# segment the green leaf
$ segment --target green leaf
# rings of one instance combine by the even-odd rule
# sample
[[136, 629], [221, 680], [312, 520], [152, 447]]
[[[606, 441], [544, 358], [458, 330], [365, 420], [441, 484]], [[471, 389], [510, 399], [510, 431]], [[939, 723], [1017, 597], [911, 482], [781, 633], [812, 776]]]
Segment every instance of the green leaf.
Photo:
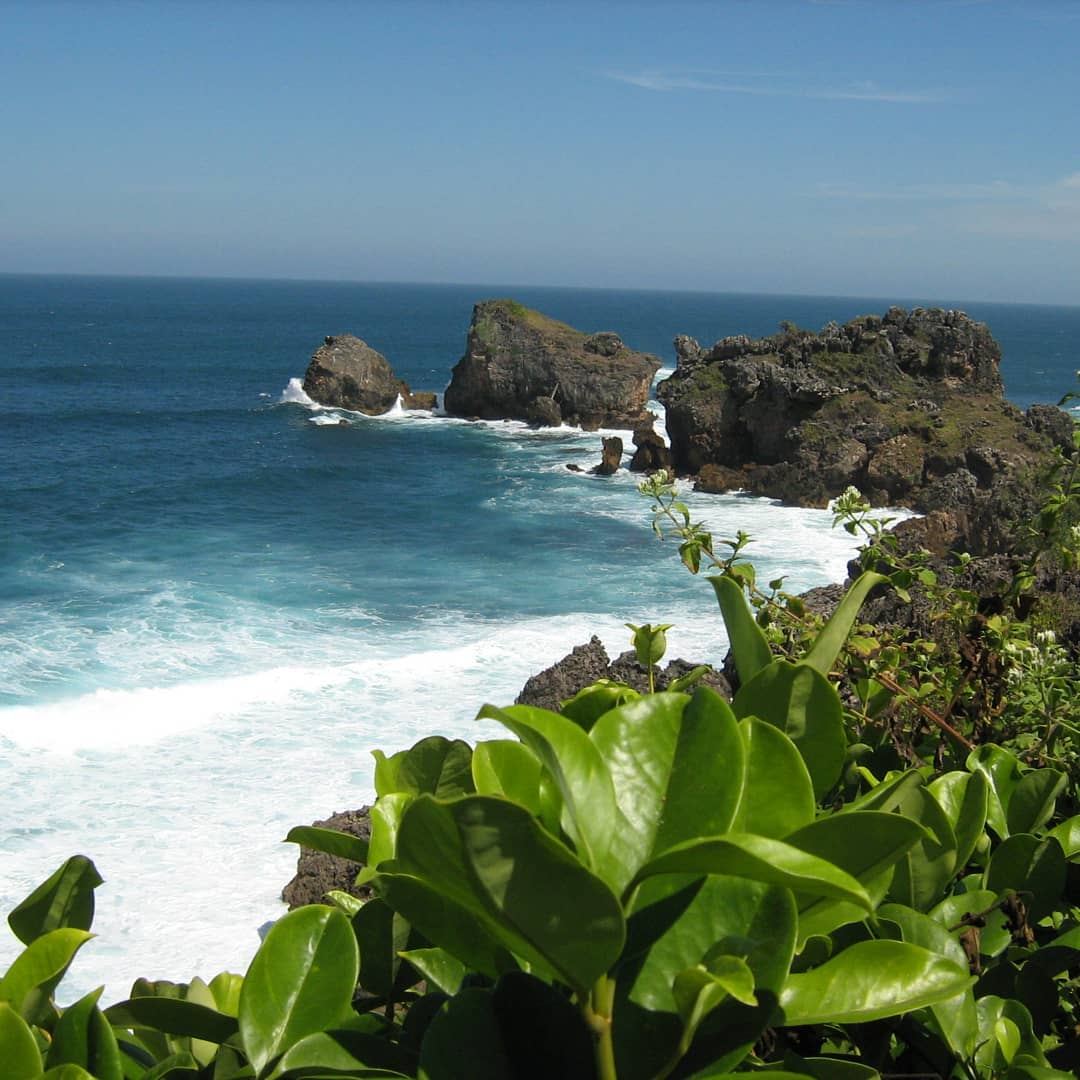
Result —
[[34, 1080], [41, 1075], [42, 1068], [41, 1054], [31, 1029], [18, 1013], [7, 1002], [0, 1002], [0, 1058], [4, 1063], [5, 1074], [9, 1080]]
[[368, 813], [371, 827], [366, 864], [357, 875], [356, 884], [366, 884], [374, 877], [380, 864], [394, 857], [397, 834], [402, 816], [414, 797], [410, 794], [402, 792], [393, 792], [379, 797]]
[[730, 833], [724, 836], [692, 840], [668, 849], [645, 865], [635, 879], [641, 881], [658, 874], [679, 873], [725, 874], [776, 885], [814, 895], [826, 896], [860, 905], [865, 910], [871, 910], [870, 898], [858, 881], [832, 863], [778, 840], [747, 834]]
[[100, 1080], [122, 1080], [123, 1072], [117, 1041], [111, 1027], [97, 1007], [97, 1002], [102, 992], [100, 987], [64, 1010], [56, 1024], [46, 1060], [49, 1067], [65, 1064], [72, 1064], [84, 1067]]
[[50, 1069], [41, 1076], [40, 1080], [97, 1080], [93, 1076], [80, 1066], [73, 1064], [63, 1064]]
[[868, 594], [874, 587], [888, 580], [882, 575], [871, 571], [864, 571], [847, 590], [840, 603], [826, 624], [818, 633], [812, 646], [802, 661], [824, 676], [829, 674], [856, 620], [860, 609]]
[[587, 732], [599, 717], [611, 709], [640, 698], [641, 694], [625, 684], [607, 679], [601, 679], [585, 687], [572, 697], [561, 702], [560, 713], [575, 722]]
[[35, 1004], [32, 995], [37, 988], [54, 985], [67, 969], [76, 953], [93, 935], [78, 928], [61, 928], [47, 932], [30, 943], [14, 961], [0, 981], [0, 1001], [7, 1001], [23, 1015]]
[[472, 793], [475, 789], [471, 772], [471, 747], [463, 740], [450, 740], [437, 735], [424, 738], [404, 753], [397, 765], [396, 790], [414, 795], [427, 794], [446, 799]]
[[525, 706], [511, 706], [505, 710], [485, 704], [478, 717], [497, 720], [509, 729], [535, 753], [555, 781], [563, 800], [562, 823], [586, 864], [595, 871], [604, 864], [613, 841], [616, 819], [615, 792], [603, 758], [587, 734], [573, 721], [544, 709]]
[[262, 1072], [269, 1062], [307, 1035], [330, 1028], [351, 1014], [351, 1004], [358, 977], [359, 961], [355, 937], [348, 920], [340, 911], [317, 904], [296, 909], [275, 923], [253, 959], [242, 986], [239, 1003], [239, 1026], [245, 1050], [257, 1072]]
[[[887, 904], [878, 909], [878, 918], [896, 926], [903, 941], [918, 946], [945, 957], [962, 967], [968, 966], [967, 957], [957, 938], [936, 920], [911, 908], [894, 904]], [[930, 1009], [952, 1052], [962, 1059], [970, 1059], [975, 1052], [978, 1029], [978, 1019], [972, 989], [966, 989], [955, 997], [931, 1005]]]
[[472, 758], [472, 772], [477, 794], [499, 795], [524, 806], [537, 816], [540, 812], [540, 789], [541, 767], [539, 759], [522, 743], [511, 740], [493, 740], [479, 743], [474, 750]]
[[422, 1044], [418, 1080], [503, 1080], [512, 1075], [491, 1000], [491, 991], [469, 987], [444, 1004], [431, 1022]]
[[941, 806], [953, 828], [957, 844], [956, 871], [966, 867], [985, 828], [989, 803], [990, 788], [985, 774], [980, 771], [969, 773], [954, 771], [940, 777], [927, 786], [927, 790]]
[[400, 961], [399, 952], [407, 947], [410, 928], [408, 922], [389, 907], [383, 900], [376, 898], [364, 904], [351, 920], [359, 951], [360, 960], [359, 983], [364, 990], [386, 1000], [395, 998], [395, 983], [399, 981]]
[[[489, 796], [470, 796], [447, 804], [424, 796], [414, 801], [402, 818], [396, 861], [385, 868], [385, 876], [410, 875], [476, 918], [493, 938], [514, 953], [552, 968], [566, 983], [583, 993], [618, 959], [626, 933], [618, 901], [604, 882], [588, 871], [564, 846], [547, 834], [525, 808]], [[432, 934], [425, 911], [400, 910], [435, 945], [450, 946]]]
[[[160, 1061], [146, 1072], [140, 1075], [138, 1080], [197, 1080], [199, 1073], [199, 1064], [192, 1055], [186, 1051], [170, 1055]], [[250, 1077], [252, 1073], [249, 1067], [246, 1075]]]
[[700, 687], [692, 700], [681, 694], [658, 693], [609, 711], [594, 724], [589, 736], [604, 762], [615, 792], [616, 822], [609, 854], [597, 870], [617, 894], [622, 892], [640, 869], [656, 852], [701, 835], [721, 834], [730, 828], [742, 794], [744, 745], [731, 708], [713, 691]]
[[399, 791], [397, 776], [400, 765], [407, 751], [399, 751], [389, 757], [381, 750], [377, 749], [371, 752], [375, 760], [374, 783], [377, 797], [381, 798]]
[[1016, 1065], [1039, 1066], [1044, 1067], [1048, 1064], [1039, 1040], [1034, 1033], [1030, 1013], [1019, 1000], [1002, 998], [995, 995], [986, 995], [977, 1000], [979, 1028], [978, 1040], [980, 1044], [975, 1056], [975, 1064], [983, 1070], [998, 1072], [1006, 1067], [1020, 1054], [1029, 1059], [1024, 1063], [1017, 1061]]
[[705, 1017], [730, 998], [752, 1008], [758, 1004], [754, 991], [754, 976], [746, 961], [737, 956], [718, 955], [678, 974], [673, 983], [673, 995], [684, 1027], [680, 1047], [684, 1054]]
[[452, 996], [460, 990], [462, 981], [468, 972], [468, 968], [444, 948], [419, 948], [401, 951], [401, 957], [409, 962], [429, 984]]
[[674, 876], [651, 878], [639, 889], [628, 925], [629, 942], [618, 968], [614, 1031], [620, 1075], [653, 1076], [680, 1046], [684, 1027], [677, 1017], [673, 986], [679, 973], [703, 961], [709, 954], [741, 957], [752, 972], [759, 1006], [749, 1007], [729, 998], [705, 1018], [698, 1034], [702, 1058], [710, 1062], [727, 1061], [726, 1067], [741, 1059], [770, 1022], [779, 990], [785, 981], [795, 948], [796, 914], [791, 891], [742, 878], [711, 876], [692, 881]]
[[905, 853], [896, 866], [889, 896], [895, 901], [924, 912], [929, 910], [943, 895], [957, 868], [957, 843], [949, 820], [939, 804], [924, 788], [913, 788], [906, 791], [898, 809], [906, 817], [921, 824], [925, 831], [923, 837]]
[[754, 618], [740, 586], [728, 576], [710, 576], [708, 579], [714, 588], [723, 616], [740, 681], [745, 684], [772, 661], [772, 654], [764, 634]]
[[1030, 834], [1017, 834], [1004, 841], [993, 852], [985, 877], [985, 888], [999, 895], [1009, 891], [1021, 892], [1031, 922], [1036, 922], [1055, 909], [1060, 901], [1065, 887], [1067, 866], [1060, 844], [1052, 837], [1041, 840]]
[[306, 848], [360, 863], [366, 863], [368, 859], [368, 840], [337, 830], [327, 828], [298, 826], [291, 829], [287, 835], [284, 842], [299, 844]]
[[756, 676], [741, 687], [733, 702], [735, 714], [740, 719], [753, 715], [774, 725], [787, 734], [803, 757], [812, 781], [815, 797], [820, 798], [835, 785], [844, 766], [847, 748], [841, 704], [836, 689], [815, 668], [778, 659], [760, 670]]
[[130, 1029], [148, 1028], [171, 1035], [188, 1037], [219, 1045], [231, 1039], [239, 1029], [237, 1018], [201, 1004], [171, 997], [153, 996], [137, 996], [118, 1003], [105, 1010], [105, 1018], [116, 1028]]
[[1014, 789], [1008, 805], [1007, 824], [1010, 835], [1021, 833], [1034, 833], [1053, 817], [1056, 800], [1066, 788], [1066, 777], [1064, 773], [1047, 768], [1032, 771], [1024, 775]]
[[814, 820], [816, 806], [812, 783], [804, 761], [792, 741], [777, 727], [755, 717], [749, 717], [738, 723], [745, 747], [746, 775], [734, 830], [780, 839]]
[[790, 976], [780, 996], [785, 1026], [861, 1023], [893, 1016], [955, 997], [974, 982], [965, 966], [917, 946], [895, 941], [871, 940], [853, 944], [820, 966], [804, 974]]
[[697, 665], [692, 670], [670, 682], [667, 688], [669, 692], [679, 692], [692, 693], [694, 687], [704, 675], [713, 670], [710, 665]]
[[987, 818], [990, 828], [1003, 840], [1009, 836], [1006, 816], [1012, 795], [1021, 778], [1019, 762], [1014, 755], [993, 744], [982, 744], [971, 752], [965, 762], [969, 771], [982, 771], [990, 785]]
[[293, 1077], [336, 1076], [365, 1078], [409, 1076], [415, 1067], [415, 1060], [386, 1039], [363, 1032], [346, 1029], [312, 1033], [299, 1040], [282, 1056], [270, 1074], [270, 1079]]
[[45, 881], [11, 911], [8, 917], [9, 926], [23, 944], [28, 945], [50, 931], [68, 927], [88, 931], [92, 924], [94, 912], [94, 889], [103, 882], [92, 861], [80, 854], [68, 859]]
[[1080, 815], [1076, 815], [1065, 820], [1053, 828], [1048, 835], [1054, 837], [1061, 845], [1066, 858], [1073, 862], [1075, 856], [1080, 853]]
[[[893, 867], [916, 844], [924, 838], [925, 832], [918, 824], [897, 814], [873, 811], [831, 815], [817, 820], [787, 837], [786, 842], [794, 847], [823, 859], [840, 868], [865, 887], [872, 896], [883, 896]], [[819, 896], [798, 894], [796, 898], [799, 914], [799, 942], [815, 934], [827, 934], [838, 927], [866, 917], [863, 907]]]

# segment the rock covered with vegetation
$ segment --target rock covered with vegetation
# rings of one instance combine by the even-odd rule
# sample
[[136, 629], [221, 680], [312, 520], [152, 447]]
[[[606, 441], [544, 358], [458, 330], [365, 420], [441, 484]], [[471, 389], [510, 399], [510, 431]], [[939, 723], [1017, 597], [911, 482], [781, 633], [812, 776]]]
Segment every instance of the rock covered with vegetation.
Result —
[[647, 418], [646, 406], [653, 377], [661, 364], [657, 357], [629, 349], [614, 332], [587, 334], [506, 298], [481, 302], [474, 307], [464, 356], [454, 368], [444, 401], [448, 414], [485, 419], [518, 419], [546, 427], [569, 423], [591, 430], [601, 427], [631, 428]]
[[1065, 445], [1071, 437], [1069, 418], [1059, 411], [1038, 405], [1026, 415], [1005, 400], [999, 368], [1001, 350], [986, 326], [957, 311], [891, 308], [884, 316], [869, 315], [813, 333], [785, 323], [780, 332], [766, 338], [729, 337], [704, 350], [691, 337], [676, 338], [677, 371], [660, 385], [676, 471], [696, 475], [702, 490], [744, 489], [799, 505], [822, 505], [853, 485], [876, 505], [904, 505], [929, 510], [959, 484], [966, 503], [978, 492], [989, 493], [1003, 476], [1019, 476], [1043, 461], [1053, 444]]
[[407, 383], [397, 378], [388, 360], [364, 341], [350, 334], [325, 337], [323, 344], [313, 354], [303, 380], [303, 390], [318, 404], [361, 412], [370, 415], [381, 415], [393, 408], [400, 395], [406, 408], [431, 409], [436, 406], [436, 394], [428, 392], [413, 393]]

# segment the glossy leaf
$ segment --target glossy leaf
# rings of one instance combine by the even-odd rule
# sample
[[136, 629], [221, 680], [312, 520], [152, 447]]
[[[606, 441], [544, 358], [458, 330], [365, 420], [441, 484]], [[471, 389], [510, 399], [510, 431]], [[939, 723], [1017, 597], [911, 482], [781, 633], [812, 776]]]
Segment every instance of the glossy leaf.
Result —
[[536, 816], [540, 813], [540, 789], [541, 767], [539, 759], [522, 743], [512, 740], [493, 740], [479, 743], [474, 749], [471, 765], [475, 789], [478, 794], [502, 796], [526, 807]]
[[100, 1080], [122, 1080], [123, 1072], [116, 1038], [111, 1027], [97, 1007], [97, 1002], [102, 992], [99, 988], [64, 1010], [56, 1024], [45, 1064], [51, 1067], [63, 1064], [72, 1064], [84, 1067]]
[[743, 685], [735, 697], [733, 705], [737, 717], [756, 716], [783, 730], [795, 745], [805, 762], [812, 781], [816, 799], [820, 798], [833, 787], [840, 775], [846, 759], [846, 742], [840, 701], [836, 690], [820, 672], [810, 666], [777, 660], [760, 670], [754, 678]]
[[188, 1037], [220, 1045], [234, 1036], [238, 1030], [238, 1023], [236, 1018], [201, 1004], [176, 998], [146, 995], [133, 997], [109, 1007], [105, 1012], [106, 1019], [115, 1027], [132, 1029], [142, 1027], [149, 1028], [171, 1035]]
[[957, 939], [965, 927], [965, 915], [978, 916], [977, 922], [986, 924], [979, 929], [980, 952], [986, 956], [993, 957], [1004, 951], [1012, 940], [1005, 926], [1005, 917], [999, 908], [994, 907], [998, 895], [987, 890], [974, 891], [945, 898], [929, 912], [929, 916], [943, 926]]
[[92, 924], [94, 912], [94, 889], [103, 882], [92, 861], [84, 856], [78, 855], [68, 859], [45, 881], [11, 911], [8, 917], [9, 926], [23, 944], [28, 945], [50, 931], [68, 927], [88, 931]]
[[874, 587], [887, 581], [883, 575], [865, 570], [845, 592], [841, 601], [823, 628], [818, 632], [813, 644], [804, 657], [803, 662], [819, 671], [823, 676], [828, 676], [858, 616], [859, 611], [868, 594]]
[[752, 973], [759, 1006], [751, 1007], [729, 999], [704, 1019], [698, 1034], [703, 1059], [726, 1062], [725, 1068], [742, 1058], [771, 1020], [777, 994], [785, 981], [794, 952], [797, 918], [791, 891], [741, 878], [711, 876], [692, 882], [676, 877], [651, 878], [640, 888], [628, 926], [627, 958], [619, 965], [614, 1030], [620, 1075], [653, 1076], [680, 1046], [684, 1032], [673, 993], [674, 980], [683, 971], [703, 961], [713, 951], [742, 958]]
[[609, 711], [597, 721], [588, 735], [603, 759], [615, 791], [616, 823], [610, 850], [597, 871], [619, 894], [654, 853], [698, 836], [724, 833], [730, 828], [742, 795], [744, 776], [744, 744], [730, 707], [713, 691], [701, 687], [692, 699], [680, 694], [658, 693]]
[[748, 682], [773, 660], [772, 654], [764, 634], [756, 621], [740, 586], [727, 576], [710, 576], [708, 579], [715, 591], [726, 627], [740, 682], [744, 684]]
[[734, 829], [767, 837], [782, 838], [814, 820], [816, 805], [812, 783], [803, 758], [789, 738], [775, 726], [755, 717], [750, 717], [738, 723], [743, 740], [746, 764], [746, 776]]
[[749, 834], [730, 833], [724, 836], [689, 841], [667, 850], [645, 865], [636, 877], [639, 881], [658, 874], [679, 873], [723, 874], [772, 884], [813, 895], [827, 896], [857, 904], [866, 910], [871, 908], [870, 898], [857, 880], [833, 864], [781, 841]]
[[975, 1064], [985, 1070], [1003, 1070], [1021, 1051], [1028, 1059], [1029, 1064], [1044, 1067], [1048, 1064], [1040, 1043], [1033, 1030], [1031, 1018], [1025, 1006], [1019, 1000], [1002, 998], [995, 995], [985, 995], [977, 1001], [979, 1029], [978, 1035], [979, 1047], [975, 1056]]
[[357, 942], [360, 960], [359, 983], [364, 990], [386, 1000], [394, 999], [401, 965], [399, 952], [407, 947], [410, 930], [408, 922], [400, 915], [396, 913], [381, 899], [375, 898], [364, 904], [352, 918], [351, 923]]
[[[156, 1065], [140, 1076], [138, 1080], [198, 1080], [200, 1067], [194, 1057], [185, 1050], [168, 1056], [159, 1061]], [[254, 1076], [249, 1066], [246, 1071], [246, 1077]], [[223, 1076], [234, 1077], [235, 1073], [223, 1074]], [[215, 1077], [219, 1074], [215, 1068]]]
[[1006, 817], [1010, 835], [1036, 832], [1053, 816], [1056, 800], [1066, 788], [1066, 777], [1064, 773], [1047, 768], [1032, 771], [1024, 775], [1016, 786], [1011, 796]]
[[214, 1001], [216, 1009], [222, 1013], [234, 1017], [238, 1014], [239, 997], [243, 982], [243, 976], [226, 972], [222, 972], [213, 978], [209, 985]]
[[0, 1001], [9, 1001], [20, 1013], [29, 1005], [28, 998], [36, 988], [49, 984], [64, 974], [76, 953], [93, 935], [83, 930], [75, 928], [60, 928], [46, 933], [32, 941], [16, 958], [0, 981]]
[[1009, 835], [1007, 820], [1008, 807], [1013, 793], [1021, 779], [1019, 762], [1014, 755], [993, 744], [984, 744], [971, 751], [965, 763], [970, 771], [980, 771], [985, 775], [990, 785], [987, 816], [988, 823], [1000, 839], [1005, 840]]
[[409, 962], [429, 984], [452, 996], [460, 990], [462, 982], [468, 972], [468, 968], [444, 948], [419, 948], [402, 951], [401, 957]]
[[1053, 838], [1040, 839], [1030, 834], [1016, 834], [994, 849], [986, 874], [985, 885], [987, 889], [999, 895], [1007, 891], [1015, 891], [1023, 894], [1031, 922], [1036, 922], [1053, 910], [1061, 898], [1066, 880], [1066, 862], [1059, 843]]
[[420, 1080], [504, 1080], [511, 1075], [509, 1062], [502, 1044], [498, 1021], [491, 1000], [491, 991], [478, 988], [468, 988], [445, 1003], [430, 1023], [422, 1044], [418, 1076]]
[[622, 683], [607, 679], [602, 679], [582, 689], [572, 697], [561, 702], [560, 711], [562, 715], [572, 720], [588, 732], [597, 719], [606, 712], [641, 697], [637, 691]]
[[897, 902], [924, 912], [929, 910], [943, 895], [957, 868], [957, 845], [954, 832], [948, 818], [938, 802], [923, 788], [914, 788], [906, 792], [898, 807], [902, 814], [923, 826], [925, 832], [922, 838], [906, 852], [897, 863], [889, 893], [890, 898]]
[[[397, 860], [386, 868], [387, 877], [398, 874], [414, 877], [477, 918], [490, 934], [512, 952], [551, 967], [571, 986], [584, 993], [619, 958], [625, 931], [620, 905], [608, 886], [584, 867], [564, 846], [549, 836], [524, 807], [495, 798], [474, 795], [447, 804], [422, 795], [406, 811], [399, 831]], [[429, 932], [425, 912], [402, 911], [434, 945], [447, 945]]]
[[379, 797], [369, 812], [371, 831], [368, 847], [367, 863], [357, 875], [356, 884], [367, 884], [374, 877], [382, 863], [393, 858], [396, 847], [396, 838], [402, 816], [414, 797], [410, 793], [394, 792]]
[[252, 961], [240, 992], [238, 1020], [244, 1047], [257, 1072], [305, 1036], [332, 1027], [351, 1014], [351, 1004], [358, 977], [359, 961], [355, 938], [348, 919], [335, 909], [314, 904], [291, 911], [273, 926]]
[[18, 1013], [6, 1002], [0, 1002], [0, 1061], [4, 1062], [5, 1075], [11, 1080], [34, 1080], [41, 1075], [42, 1069], [41, 1054], [31, 1029]]
[[[918, 824], [897, 814], [874, 811], [832, 815], [815, 821], [787, 837], [786, 843], [824, 859], [843, 870], [865, 887], [879, 898], [883, 896], [893, 868], [902, 857], [924, 838], [925, 832]], [[826, 934], [846, 923], [862, 919], [866, 915], [863, 908], [830, 898], [800, 894], [795, 897], [799, 912], [799, 939], [801, 943], [814, 934]]]
[[286, 1051], [269, 1075], [269, 1080], [325, 1075], [363, 1078], [410, 1076], [405, 1070], [415, 1066], [415, 1062], [395, 1045], [385, 1039], [349, 1029], [314, 1033], [299, 1040]]
[[790, 976], [779, 997], [786, 1026], [825, 1023], [860, 1023], [894, 1016], [956, 996], [973, 983], [966, 966], [917, 946], [886, 940], [874, 940], [855, 943], [820, 966], [804, 974]]
[[360, 837], [338, 830], [319, 827], [298, 827], [291, 828], [284, 841], [294, 843], [310, 849], [359, 863], [366, 863], [368, 859], [368, 841]]
[[475, 789], [472, 779], [470, 746], [462, 740], [451, 740], [439, 735], [423, 738], [403, 754], [397, 762], [395, 782], [397, 791], [414, 795], [427, 794], [446, 799], [472, 793]]
[[[878, 909], [878, 918], [896, 925], [902, 940], [948, 958], [961, 967], [968, 967], [968, 959], [959, 941], [944, 926], [930, 917], [903, 905], [887, 904]], [[969, 987], [955, 997], [931, 1005], [930, 1009], [952, 1052], [962, 1059], [968, 1060], [975, 1054], [978, 1020], [973, 993]]]
[[97, 1080], [93, 1076], [79, 1065], [71, 1064], [64, 1064], [49, 1069], [48, 1071], [41, 1075], [41, 1080]]
[[970, 772], [954, 771], [940, 777], [927, 786], [927, 791], [934, 797], [945, 813], [953, 829], [957, 845], [956, 864], [957, 872], [966, 867], [985, 828], [987, 817], [990, 790], [986, 776], [982, 771]]
[[615, 792], [603, 758], [587, 734], [573, 721], [543, 709], [525, 706], [513, 706], [504, 710], [486, 704], [478, 716], [497, 720], [509, 729], [536, 754], [555, 782], [563, 800], [562, 825], [576, 846], [584, 863], [595, 871], [604, 865], [611, 845], [616, 824]]
[[1065, 820], [1053, 828], [1048, 834], [1058, 840], [1062, 847], [1065, 857], [1071, 861], [1075, 861], [1075, 857], [1080, 853], [1080, 815], [1076, 815]]

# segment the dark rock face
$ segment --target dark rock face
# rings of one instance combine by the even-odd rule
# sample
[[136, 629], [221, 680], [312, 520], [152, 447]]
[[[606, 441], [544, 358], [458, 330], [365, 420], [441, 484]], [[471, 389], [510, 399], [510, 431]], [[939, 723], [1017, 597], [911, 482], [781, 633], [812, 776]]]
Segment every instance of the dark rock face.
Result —
[[303, 388], [311, 398], [320, 404], [363, 412], [369, 415], [378, 415], [389, 411], [396, 403], [401, 387], [385, 357], [353, 335], [327, 336], [313, 355], [304, 378]]
[[675, 338], [678, 369], [657, 391], [665, 405], [675, 469], [682, 474], [699, 474], [699, 488], [711, 491], [742, 489], [800, 505], [822, 505], [854, 484], [876, 505], [918, 505], [935, 483], [963, 469], [986, 492], [1003, 474], [1019, 475], [1043, 459], [1052, 442], [1065, 440], [1069, 418], [1058, 410], [1037, 406], [1026, 416], [1005, 400], [999, 371], [1000, 349], [985, 326], [956, 311], [890, 308], [884, 316], [864, 316], [841, 327], [832, 322], [816, 334], [785, 325], [781, 332], [766, 338], [728, 337], [706, 350], [690, 337]]
[[602, 461], [590, 471], [594, 474], [606, 476], [614, 474], [620, 466], [623, 453], [623, 443], [621, 438], [615, 436], [611, 437], [604, 437], [602, 441]]
[[[648, 674], [637, 662], [632, 650], [623, 653], [611, 663], [599, 637], [593, 636], [588, 643], [577, 646], [566, 657], [529, 679], [516, 699], [515, 703], [559, 711], [562, 702], [599, 679], [605, 678], [624, 683], [643, 693], [648, 691]], [[682, 659], [674, 659], [656, 673], [657, 690], [665, 690], [672, 681], [690, 672], [696, 665]], [[717, 671], [710, 671], [703, 676], [698, 684], [710, 687], [727, 699], [731, 699], [731, 688], [724, 676]]]
[[669, 470], [673, 469], [673, 462], [671, 453], [664, 441], [655, 431], [654, 422], [650, 413], [650, 419], [637, 426], [633, 433], [633, 442], [635, 449], [629, 467], [631, 471], [650, 473], [663, 469]]
[[437, 407], [438, 397], [435, 392], [421, 391], [412, 391], [404, 381], [399, 381], [398, 385], [402, 400], [403, 408], [411, 410], [433, 410]]
[[[282, 891], [282, 898], [292, 910], [303, 905], [324, 903], [326, 892], [339, 890], [362, 899], [371, 897], [371, 890], [366, 887], [358, 887], [353, 883], [361, 867], [358, 863], [301, 847], [296, 874]], [[370, 837], [370, 821], [367, 806], [358, 810], [335, 813], [327, 819], [312, 823], [317, 827], [335, 829], [366, 839]]]
[[593, 430], [601, 426], [631, 428], [644, 419], [651, 381], [661, 363], [656, 357], [628, 349], [615, 333], [604, 332], [588, 335], [507, 299], [484, 301], [474, 307], [465, 354], [455, 367], [443, 400], [450, 415], [486, 419], [517, 419], [552, 427], [565, 422]]

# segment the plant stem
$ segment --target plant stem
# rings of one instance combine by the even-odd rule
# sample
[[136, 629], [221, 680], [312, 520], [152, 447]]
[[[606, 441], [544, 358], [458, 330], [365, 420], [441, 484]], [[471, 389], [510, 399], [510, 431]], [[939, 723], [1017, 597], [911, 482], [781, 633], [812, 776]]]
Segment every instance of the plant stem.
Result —
[[614, 980], [606, 976], [601, 976], [597, 981], [589, 998], [583, 1003], [582, 1010], [586, 1021], [595, 1038], [595, 1057], [598, 1080], [617, 1080], [612, 1033], [612, 1017], [615, 986]]

